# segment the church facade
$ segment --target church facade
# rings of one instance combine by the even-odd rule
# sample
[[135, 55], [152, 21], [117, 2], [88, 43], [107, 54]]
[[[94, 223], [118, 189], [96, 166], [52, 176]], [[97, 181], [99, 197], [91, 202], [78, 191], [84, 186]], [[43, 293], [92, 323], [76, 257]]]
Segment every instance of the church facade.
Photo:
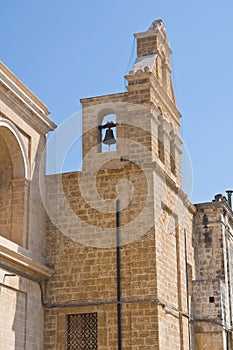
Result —
[[162, 20], [156, 20], [147, 31], [135, 34], [137, 45], [137, 57], [132, 69], [126, 76], [127, 92], [82, 99], [82, 171], [45, 175], [45, 154], [47, 133], [57, 128], [49, 118], [49, 112], [46, 106], [1, 63], [0, 144], [0, 287], [0, 348], [7, 350], [53, 350], [96, 349], [100, 350], [159, 349], [227, 350], [233, 348], [232, 338], [233, 264], [233, 214], [231, 206], [231, 190], [227, 196], [216, 195], [213, 201], [193, 205], [182, 190], [180, 122], [181, 115], [177, 107], [172, 83], [170, 61], [171, 50]]

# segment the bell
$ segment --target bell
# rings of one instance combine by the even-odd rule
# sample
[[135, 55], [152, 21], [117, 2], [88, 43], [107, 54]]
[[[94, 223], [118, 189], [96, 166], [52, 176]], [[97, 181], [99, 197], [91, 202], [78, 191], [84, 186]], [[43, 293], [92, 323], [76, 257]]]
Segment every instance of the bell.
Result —
[[106, 131], [105, 137], [104, 138], [102, 142], [105, 144], [110, 146], [111, 145], [116, 143], [116, 142], [113, 131], [111, 128], [108, 128]]

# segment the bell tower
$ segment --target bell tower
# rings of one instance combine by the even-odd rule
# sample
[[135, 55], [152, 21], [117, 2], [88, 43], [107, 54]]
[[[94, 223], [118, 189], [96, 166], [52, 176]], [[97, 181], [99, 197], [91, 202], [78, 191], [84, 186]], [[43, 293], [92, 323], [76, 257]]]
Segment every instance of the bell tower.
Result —
[[[194, 209], [181, 189], [181, 141], [179, 136], [180, 114], [176, 105], [172, 86], [170, 62], [171, 51], [162, 20], [156, 20], [146, 32], [134, 34], [137, 41], [137, 57], [132, 69], [125, 77], [128, 83], [126, 92], [82, 99], [82, 171], [78, 173], [69, 173], [49, 179], [50, 185], [51, 203], [60, 235], [50, 222], [48, 232], [48, 239], [51, 244], [47, 262], [54, 264], [55, 273], [47, 286], [46, 296], [54, 296], [61, 323], [59, 331], [62, 347], [65, 340], [65, 324], [68, 314], [97, 313], [102, 336], [98, 342], [100, 348], [116, 349], [119, 342], [118, 332], [122, 324], [122, 348], [139, 349], [172, 349], [176, 343], [176, 349], [188, 349], [189, 333], [189, 321], [188, 292], [186, 283], [187, 263], [192, 267], [193, 252], [192, 243], [192, 222]], [[119, 277], [117, 273], [116, 250], [119, 246], [116, 236], [116, 225], [120, 230], [120, 249], [121, 253], [120, 270], [121, 291], [117, 294], [116, 282]], [[73, 306], [68, 311], [58, 308], [65, 294], [67, 296], [65, 302]], [[54, 245], [59, 246], [59, 257], [55, 260], [53, 254]], [[58, 194], [58, 206], [54, 205], [54, 193]], [[120, 295], [121, 319], [117, 316]], [[76, 268], [64, 270], [67, 263]], [[111, 146], [104, 152], [103, 142]], [[120, 228], [116, 219], [116, 211], [120, 217]], [[62, 288], [58, 288], [57, 282], [62, 280]], [[185, 244], [184, 231], [186, 232], [187, 244]], [[81, 301], [86, 309], [78, 306]], [[62, 199], [60, 187], [65, 194]], [[44, 348], [55, 347], [54, 343]], [[52, 331], [48, 328], [48, 339]], [[120, 201], [120, 209], [115, 208]], [[67, 293], [72, 285], [72, 293]]]
[[159, 162], [167, 174], [172, 177], [177, 184], [181, 187], [181, 166], [180, 161], [181, 151], [180, 147], [182, 143], [180, 139], [180, 124], [179, 120], [181, 116], [176, 104], [172, 82], [170, 62], [170, 56], [172, 53], [167, 37], [164, 25], [162, 20], [155, 20], [147, 31], [133, 34], [137, 41], [137, 57], [132, 69], [125, 78], [128, 80], [128, 102], [143, 105], [151, 111], [153, 116], [151, 119], [151, 148], [153, 157], [153, 161]]
[[[180, 124], [179, 120], [181, 116], [176, 105], [171, 76], [170, 57], [172, 51], [170, 47], [162, 20], [155, 20], [147, 31], [134, 34], [137, 41], [137, 56], [132, 69], [125, 77], [128, 83], [127, 88], [127, 92], [116, 94], [84, 99], [81, 100], [83, 108], [83, 171], [87, 170], [91, 166], [90, 157], [85, 161], [87, 154], [92, 154], [92, 161], [95, 162], [100, 159], [106, 158], [109, 156], [101, 154], [101, 123], [104, 117], [109, 114], [113, 114], [117, 117], [114, 122], [116, 125], [116, 145], [115, 152], [112, 152], [112, 157], [116, 158], [127, 157], [134, 161], [141, 157], [140, 161], [145, 162], [158, 162], [170, 178], [179, 186], [181, 186], [181, 166], [180, 159], [181, 155]], [[137, 152], [137, 157], [135, 157], [134, 147], [127, 142], [122, 140], [132, 140], [145, 147], [150, 151], [146, 156], [144, 151]]]

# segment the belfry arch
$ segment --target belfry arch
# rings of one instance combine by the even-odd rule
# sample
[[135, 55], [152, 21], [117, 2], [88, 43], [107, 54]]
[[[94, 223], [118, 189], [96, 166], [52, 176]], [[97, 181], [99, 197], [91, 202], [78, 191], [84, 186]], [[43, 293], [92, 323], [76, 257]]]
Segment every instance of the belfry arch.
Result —
[[30, 171], [28, 157], [20, 134], [16, 127], [9, 121], [5, 119], [0, 119], [0, 204], [1, 208], [0, 217], [0, 235], [8, 239], [21, 246], [27, 247], [28, 215], [28, 201], [29, 193]]

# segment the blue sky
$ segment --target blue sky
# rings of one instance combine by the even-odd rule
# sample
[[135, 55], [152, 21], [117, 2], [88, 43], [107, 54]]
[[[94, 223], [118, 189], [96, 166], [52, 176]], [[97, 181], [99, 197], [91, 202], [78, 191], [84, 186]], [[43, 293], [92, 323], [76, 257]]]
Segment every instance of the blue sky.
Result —
[[[195, 202], [210, 201], [215, 194], [233, 187], [232, 139], [233, 119], [232, 103], [233, 99], [233, 70], [232, 66], [233, 58], [232, 31], [233, 5], [231, 0], [215, 1], [204, 0], [190, 1], [120, 0], [116, 1], [106, 0], [93, 1], [73, 0], [63, 1], [59, 0], [21, 1], [11, 0], [2, 2], [0, 15], [1, 23], [1, 60], [49, 107], [53, 121], [58, 124], [80, 110], [79, 98], [125, 91], [124, 77], [129, 62], [133, 40], [133, 33], [147, 30], [153, 20], [161, 18], [164, 22], [173, 52], [172, 59], [173, 78], [177, 103], [183, 116], [181, 135], [189, 151], [194, 171], [194, 186], [192, 200]], [[77, 166], [80, 162], [80, 156], [77, 154]]]

